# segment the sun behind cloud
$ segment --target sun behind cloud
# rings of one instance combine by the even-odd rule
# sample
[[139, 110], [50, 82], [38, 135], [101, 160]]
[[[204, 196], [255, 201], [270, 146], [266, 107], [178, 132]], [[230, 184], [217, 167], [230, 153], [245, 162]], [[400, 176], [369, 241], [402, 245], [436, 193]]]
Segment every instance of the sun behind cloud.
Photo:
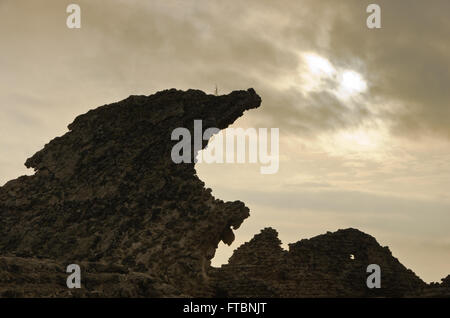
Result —
[[303, 83], [301, 88], [306, 94], [313, 91], [317, 92], [324, 91], [331, 91], [338, 99], [345, 100], [356, 96], [368, 90], [368, 85], [362, 74], [354, 70], [335, 67], [327, 58], [314, 53], [308, 52], [302, 54], [301, 57], [302, 61], [306, 67], [302, 67], [300, 70]]

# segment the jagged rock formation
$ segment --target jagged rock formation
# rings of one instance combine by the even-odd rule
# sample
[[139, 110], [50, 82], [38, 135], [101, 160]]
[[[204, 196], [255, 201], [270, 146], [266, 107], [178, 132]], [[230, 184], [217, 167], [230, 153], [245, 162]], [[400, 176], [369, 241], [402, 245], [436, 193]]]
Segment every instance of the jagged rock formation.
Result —
[[[220, 240], [230, 245], [234, 238], [233, 232], [249, 215], [249, 209], [240, 201], [226, 202], [215, 199], [195, 173], [194, 163], [174, 164], [171, 159], [171, 150], [176, 141], [170, 140], [174, 128], [185, 127], [193, 133], [194, 120], [201, 118], [204, 130], [211, 127], [226, 128], [247, 110], [259, 107], [261, 100], [254, 90], [237, 91], [225, 96], [212, 96], [196, 90], [180, 91], [172, 89], [149, 96], [132, 96], [120, 102], [100, 107], [76, 118], [65, 135], [54, 139], [25, 163], [36, 170], [35, 175], [19, 177], [0, 188], [0, 297], [127, 297], [228, 296], [261, 297], [350, 296], [354, 297], [377, 296], [436, 296], [449, 295], [450, 276], [442, 284], [428, 286], [396, 260], [387, 248], [381, 248], [373, 237], [353, 229], [344, 230], [291, 244], [288, 252], [283, 250], [275, 229], [265, 229], [252, 240], [238, 248], [228, 264], [218, 269], [209, 265]], [[382, 290], [368, 290], [366, 286], [366, 265], [371, 263], [382, 266]], [[79, 264], [82, 272], [82, 289], [69, 289], [66, 285], [68, 264]], [[197, 154], [192, 151], [191, 162]]]
[[[174, 164], [171, 159], [171, 148], [178, 141], [171, 141], [171, 133], [177, 127], [187, 127], [193, 135], [194, 119], [203, 119], [203, 130], [214, 126], [222, 130], [231, 124], [247, 110], [258, 107], [262, 101], [254, 90], [237, 91], [225, 96], [208, 95], [198, 90], [179, 91], [171, 89], [148, 96], [132, 96], [120, 102], [100, 107], [76, 118], [65, 135], [54, 139], [25, 163], [37, 171], [34, 176], [24, 176], [9, 182], [0, 189], [0, 257], [20, 257], [38, 265], [41, 258], [49, 260], [43, 268], [44, 273], [53, 272], [57, 263], [60, 270], [73, 263], [78, 264], [89, 262], [123, 266], [130, 272], [150, 275], [158, 283], [147, 287], [154, 290], [146, 293], [170, 296], [205, 296], [211, 294], [205, 282], [207, 269], [221, 239], [230, 244], [234, 239], [232, 228], [237, 229], [249, 214], [248, 208], [241, 202], [224, 202], [213, 198], [210, 191], [196, 175], [194, 164]], [[0, 270], [0, 290], [4, 293], [21, 294], [16, 290], [5, 290], [5, 282], [11, 277], [5, 264]], [[34, 291], [34, 296], [49, 296], [40, 287]], [[7, 285], [20, 290], [20, 281]], [[173, 286], [159, 291], [158, 286]], [[196, 156], [193, 150], [191, 158]], [[208, 141], [203, 141], [204, 148]], [[84, 280], [89, 285], [88, 277]]]
[[[266, 228], [259, 234], [255, 235], [253, 239], [239, 247], [234, 253], [227, 264], [219, 268], [213, 268], [210, 272], [218, 296], [229, 297], [364, 297], [387, 297], [450, 296], [449, 290], [444, 288], [449, 279], [444, 280], [442, 286], [438, 285], [433, 289], [425, 283], [410, 270], [405, 268], [391, 253], [388, 247], [381, 247], [373, 237], [355, 229], [347, 229], [322, 235], [309, 239], [305, 239], [289, 245], [289, 251], [283, 250], [277, 232], [271, 228]], [[381, 269], [381, 289], [369, 289], [366, 284], [367, 275], [366, 270], [369, 264], [378, 264]]]
[[446, 278], [442, 279], [442, 287], [449, 288], [450, 288], [450, 276], [449, 274]]

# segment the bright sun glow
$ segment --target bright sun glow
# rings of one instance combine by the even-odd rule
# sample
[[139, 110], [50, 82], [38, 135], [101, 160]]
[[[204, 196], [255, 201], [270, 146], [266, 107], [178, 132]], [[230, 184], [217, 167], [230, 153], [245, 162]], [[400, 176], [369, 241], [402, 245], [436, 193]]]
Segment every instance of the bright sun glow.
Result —
[[328, 91], [333, 93], [340, 99], [346, 99], [357, 96], [367, 90], [367, 84], [363, 76], [359, 73], [353, 70], [338, 68], [333, 65], [328, 59], [314, 53], [305, 53], [301, 55], [306, 67], [300, 70], [302, 81], [302, 89], [307, 93], [313, 91]]
[[305, 60], [311, 73], [318, 75], [323, 75], [330, 76], [335, 73], [335, 70], [331, 63], [326, 59], [322, 57], [315, 54], [305, 54], [304, 56], [304, 60]]
[[[328, 92], [333, 94], [351, 108], [355, 101], [360, 103], [364, 101], [364, 97], [358, 96], [368, 90], [368, 85], [362, 73], [356, 71], [348, 68], [342, 68], [334, 65], [331, 61], [326, 58], [311, 52], [300, 54], [303, 61], [302, 67], [299, 69], [301, 81], [301, 89], [307, 94], [310, 92]], [[382, 160], [384, 157], [384, 151], [386, 147], [387, 132], [382, 123], [378, 123], [376, 129], [370, 125], [364, 126], [354, 129], [341, 130], [332, 134], [325, 134], [319, 137], [319, 143], [321, 148], [331, 155], [349, 158], [363, 158], [375, 160]]]
[[341, 83], [341, 88], [345, 91], [351, 94], [352, 93], [359, 93], [363, 92], [367, 89], [367, 85], [365, 81], [362, 76], [358, 73], [353, 71], [346, 71], [342, 73]]

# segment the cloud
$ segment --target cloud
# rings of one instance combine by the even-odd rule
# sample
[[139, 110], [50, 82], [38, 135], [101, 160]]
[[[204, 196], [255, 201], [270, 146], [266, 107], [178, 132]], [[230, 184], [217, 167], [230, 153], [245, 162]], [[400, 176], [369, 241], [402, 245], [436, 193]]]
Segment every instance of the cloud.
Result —
[[[449, 0], [435, 0], [431, 3], [421, 0], [376, 1], [382, 7], [382, 30], [369, 30], [366, 26], [368, 0], [249, 0], [243, 1], [183, 0], [110, 0], [78, 0], [82, 13], [82, 29], [69, 31], [66, 26], [66, 3], [56, 0], [36, 1], [0, 0], [0, 35], [2, 42], [0, 53], [0, 130], [0, 183], [27, 172], [22, 163], [52, 138], [63, 134], [74, 117], [94, 107], [122, 99], [132, 94], [150, 94], [173, 86], [182, 89], [197, 88], [213, 93], [216, 83], [223, 94], [235, 89], [254, 87], [264, 101], [260, 109], [246, 113], [236, 124], [257, 127], [280, 127], [280, 173], [263, 179], [256, 175], [259, 167], [197, 167], [201, 176], [220, 198], [250, 200], [256, 217], [251, 218], [245, 238], [259, 230], [258, 226], [278, 219], [277, 210], [286, 210], [284, 223], [280, 223], [279, 233], [293, 233], [291, 227], [317, 231], [337, 227], [343, 219], [350, 223], [378, 225], [369, 228], [384, 236], [401, 230], [403, 239], [409, 235], [421, 240], [414, 232], [424, 225], [427, 235], [436, 239], [431, 229], [434, 225], [440, 230], [450, 224], [443, 211], [448, 200], [445, 193], [450, 184], [448, 161], [450, 74], [450, 39]], [[308, 52], [327, 60], [334, 70], [331, 75], [320, 78], [320, 84], [312, 91], [304, 90], [309, 70], [302, 56]], [[343, 74], [358, 74], [367, 86], [346, 98], [336, 93], [342, 85]], [[311, 210], [305, 224], [299, 219], [289, 222], [294, 207]], [[394, 196], [380, 196], [373, 193], [392, 193]], [[256, 193], [236, 191], [252, 188]], [[297, 184], [295, 193], [288, 184]], [[255, 205], [261, 199], [267, 206]], [[264, 190], [273, 192], [265, 197]]]
[[[449, 1], [439, 0], [432, 5], [420, 0], [404, 1], [378, 1], [382, 9], [382, 30], [370, 30], [365, 26], [366, 8], [370, 1], [347, 0], [338, 4], [334, 1], [248, 1], [245, 6], [236, 6], [215, 1], [156, 1], [150, 4], [140, 1], [113, 1], [106, 5], [100, 2], [81, 0], [83, 27], [79, 32], [65, 28], [65, 7], [58, 1], [50, 1], [28, 8], [29, 4], [22, 1], [4, 1], [2, 8], [1, 31], [6, 50], [2, 53], [3, 61], [15, 59], [14, 71], [29, 75], [24, 84], [45, 89], [48, 94], [56, 83], [74, 86], [84, 90], [88, 89], [79, 79], [92, 86], [101, 86], [122, 92], [148, 93], [168, 86], [195, 87], [211, 90], [217, 82], [223, 92], [252, 85], [265, 95], [263, 121], [294, 130], [299, 129], [313, 134], [319, 131], [354, 127], [375, 117], [373, 110], [384, 105], [384, 109], [376, 114], [390, 123], [392, 133], [416, 139], [418, 135], [431, 133], [440, 138], [448, 138], [450, 134], [448, 122], [450, 93], [447, 87], [450, 77], [449, 39], [450, 23], [446, 15], [450, 6]], [[299, 84], [302, 62], [299, 55], [303, 52], [313, 52], [327, 59], [337, 67], [360, 72], [368, 82], [368, 93], [363, 100], [356, 101], [356, 110], [348, 106], [353, 101], [342, 101], [324, 91], [304, 97]], [[42, 80], [37, 72], [45, 67], [53, 77]], [[32, 58], [26, 53], [36, 46], [40, 47]], [[291, 81], [291, 87], [280, 88], [280, 81]], [[41, 84], [29, 82], [40, 78]], [[13, 36], [9, 29], [18, 29]], [[327, 88], [333, 88], [331, 81]]]

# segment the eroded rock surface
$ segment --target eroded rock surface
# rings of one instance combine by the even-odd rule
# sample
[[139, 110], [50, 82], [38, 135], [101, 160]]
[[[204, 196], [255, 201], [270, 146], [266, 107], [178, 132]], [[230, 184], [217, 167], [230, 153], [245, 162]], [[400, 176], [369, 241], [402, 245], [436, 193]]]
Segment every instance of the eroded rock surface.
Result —
[[[282, 250], [277, 231], [271, 228], [265, 228], [250, 241], [237, 248], [228, 263], [220, 268], [212, 268], [210, 274], [218, 296], [230, 297], [389, 297], [450, 296], [449, 289], [445, 288], [448, 283], [448, 278], [444, 280], [442, 284], [427, 285], [410, 270], [404, 267], [392, 254], [388, 247], [383, 247], [379, 245], [375, 238], [356, 229], [347, 229], [322, 235], [309, 239], [305, 239], [293, 244], [289, 244], [289, 251]], [[366, 271], [369, 264], [378, 264], [381, 269], [381, 289], [369, 289], [366, 284], [366, 280], [369, 275]]]
[[[249, 215], [249, 210], [241, 201], [225, 202], [215, 199], [196, 175], [194, 164], [175, 164], [171, 159], [172, 146], [178, 141], [171, 141], [171, 133], [177, 127], [187, 127], [193, 136], [194, 119], [203, 119], [203, 130], [214, 126], [222, 130], [231, 124], [247, 110], [258, 107], [262, 101], [254, 90], [236, 91], [224, 96], [209, 95], [197, 90], [182, 91], [171, 89], [148, 96], [132, 96], [122, 101], [100, 107], [76, 118], [65, 135], [54, 139], [25, 163], [36, 170], [35, 175], [19, 177], [0, 188], [0, 255], [7, 264], [14, 264], [14, 257], [30, 260], [30, 264], [49, 264], [41, 268], [44, 274], [51, 273], [55, 268], [64, 269], [68, 264], [95, 263], [122, 266], [129, 272], [151, 275], [155, 281], [147, 295], [182, 296], [206, 296], [211, 294], [205, 282], [207, 270], [218, 244], [222, 239], [229, 243], [234, 240], [232, 230], [238, 228]], [[7, 265], [0, 266], [0, 293], [32, 295], [31, 291], [21, 291], [20, 274], [16, 283], [12, 282]], [[36, 288], [33, 296], [49, 296], [42, 288]], [[17, 268], [27, 271], [18, 258]], [[158, 290], [158, 286], [171, 286], [162, 290]]]

